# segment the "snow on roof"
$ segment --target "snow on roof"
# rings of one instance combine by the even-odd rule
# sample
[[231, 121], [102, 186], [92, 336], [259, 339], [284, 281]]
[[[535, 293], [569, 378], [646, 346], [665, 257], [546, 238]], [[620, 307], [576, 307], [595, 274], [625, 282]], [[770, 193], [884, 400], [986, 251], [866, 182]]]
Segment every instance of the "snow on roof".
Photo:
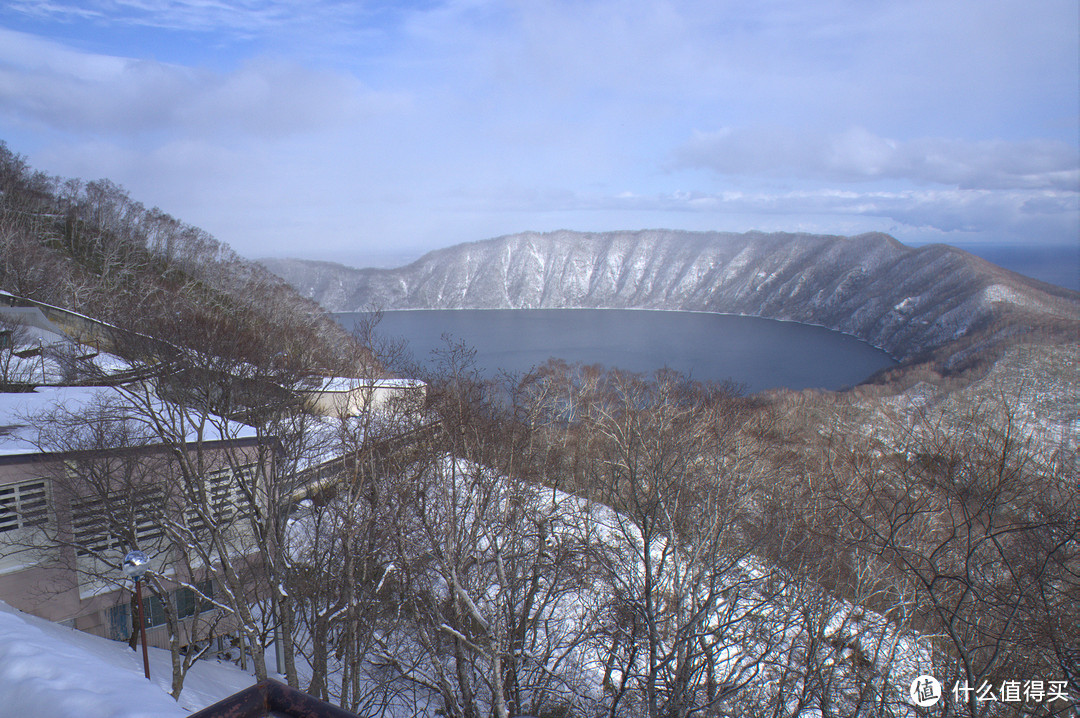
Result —
[[0, 295], [13, 297], [25, 305], [38, 309], [39, 313], [42, 306], [52, 311], [57, 312], [70, 317], [75, 317], [96, 325], [112, 329], [116, 329], [116, 326], [108, 322], [102, 320], [64, 307], [26, 298], [8, 293], [0, 290]]
[[[44, 389], [40, 391], [17, 393], [0, 393], [0, 455], [7, 455], [37, 453], [31, 442], [30, 428], [26, 422], [26, 416], [34, 415], [53, 408], [60, 397], [55, 389]], [[89, 400], [89, 396], [82, 396], [72, 391], [68, 398], [82, 403]]]
[[39, 343], [46, 345], [53, 344], [67, 339], [63, 332], [44, 316], [40, 309], [36, 307], [14, 307], [0, 306], [0, 318], [16, 322], [24, 327], [26, 342], [32, 345]]
[[[96, 402], [106, 399], [122, 399], [123, 395], [120, 389], [112, 387], [40, 387], [35, 392], [0, 393], [0, 455], [22, 455], [39, 453], [33, 442], [33, 428], [27, 424], [27, 417], [63, 407], [68, 411], [75, 412]], [[234, 422], [228, 422], [226, 436], [231, 439], [255, 437], [256, 433], [253, 428]], [[205, 441], [221, 440], [222, 436], [218, 426], [207, 426], [201, 438]], [[194, 431], [189, 431], [188, 436], [192, 441], [196, 438]]]
[[395, 378], [374, 380], [362, 378], [348, 377], [324, 377], [319, 387], [314, 390], [324, 392], [347, 392], [361, 387], [368, 388], [400, 388], [423, 387], [424, 383], [418, 380], [411, 379]]
[[218, 661], [199, 661], [189, 672], [179, 702], [170, 697], [171, 665], [169, 651], [149, 648], [151, 682], [144, 678], [141, 653], [130, 650], [125, 643], [100, 638], [20, 612], [0, 602], [0, 703], [3, 715], [43, 718], [159, 718], [179, 717], [212, 704], [255, 683], [254, 677], [229, 664]]
[[106, 352], [99, 352], [88, 359], [96, 369], [106, 376], [123, 372], [129, 371], [133, 369], [131, 362], [116, 355]]

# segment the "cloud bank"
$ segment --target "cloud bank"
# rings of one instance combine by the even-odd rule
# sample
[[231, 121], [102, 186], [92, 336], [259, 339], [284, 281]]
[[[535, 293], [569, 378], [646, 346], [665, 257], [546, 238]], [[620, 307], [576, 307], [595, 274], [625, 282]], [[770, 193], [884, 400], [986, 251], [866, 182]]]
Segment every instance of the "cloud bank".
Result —
[[1047, 189], [1070, 191], [1080, 190], [1080, 154], [1076, 147], [1062, 141], [1039, 139], [1016, 141], [994, 140], [975, 141], [961, 138], [925, 138], [902, 141], [885, 138], [858, 127], [834, 134], [801, 132], [791, 128], [757, 127], [701, 132], [675, 151], [675, 166], [709, 169], [723, 175], [791, 175], [844, 183], [886, 179], [955, 186], [961, 189]]
[[160, 62], [77, 52], [58, 44], [0, 28], [0, 114], [20, 123], [73, 132], [129, 138], [152, 133], [179, 133], [202, 136], [239, 133], [251, 137], [270, 138], [359, 120], [366, 115], [383, 111], [404, 100], [392, 94], [369, 91], [360, 81], [346, 74], [310, 69], [289, 62], [255, 59], [230, 72], [184, 67]]
[[889, 231], [904, 239], [946, 238], [950, 241], [1073, 242], [1080, 231], [1080, 29], [1073, 0], [869, 3], [853, 0], [717, 3], [713, 0], [536, 0], [431, 0], [423, 3], [257, 0], [15, 0], [0, 6], [0, 138], [49, 173], [119, 181], [136, 197], [203, 227], [248, 256], [297, 254], [348, 260], [348, 252], [429, 248], [523, 230], [663, 227], [724, 230]]

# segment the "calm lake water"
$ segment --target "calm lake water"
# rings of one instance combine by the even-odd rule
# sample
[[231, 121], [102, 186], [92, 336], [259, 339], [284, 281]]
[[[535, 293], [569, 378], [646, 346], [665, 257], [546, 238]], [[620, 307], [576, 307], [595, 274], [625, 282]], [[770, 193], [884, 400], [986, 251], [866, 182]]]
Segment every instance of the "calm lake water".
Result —
[[[482, 371], [493, 375], [502, 370], [523, 374], [553, 356], [571, 362], [598, 363], [638, 372], [650, 372], [667, 367], [687, 373], [696, 379], [716, 381], [732, 379], [753, 392], [776, 387], [837, 389], [859, 383], [878, 370], [896, 364], [887, 354], [855, 338], [819, 327], [757, 318], [698, 313], [637, 310], [570, 309], [566, 310], [514, 310], [386, 311], [376, 332], [384, 337], [405, 338], [417, 359], [429, 360], [433, 350], [445, 347], [444, 333], [477, 349], [477, 361]], [[334, 317], [350, 330], [357, 315], [343, 312]]]

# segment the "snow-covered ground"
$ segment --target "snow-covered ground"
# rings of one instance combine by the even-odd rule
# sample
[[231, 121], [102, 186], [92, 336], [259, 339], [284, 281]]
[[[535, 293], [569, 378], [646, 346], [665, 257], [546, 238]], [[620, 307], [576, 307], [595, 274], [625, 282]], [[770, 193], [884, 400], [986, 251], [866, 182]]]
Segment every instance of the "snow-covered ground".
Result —
[[171, 681], [171, 665], [168, 651], [154, 648], [149, 649], [151, 682], [144, 678], [141, 651], [131, 651], [126, 644], [94, 636], [19, 612], [0, 602], [0, 715], [15, 718], [166, 718], [188, 715], [254, 684], [255, 678], [228, 662], [209, 660], [196, 662], [188, 674], [179, 701], [174, 701], [169, 692]]
[[[131, 651], [126, 644], [89, 635], [17, 611], [0, 602], [0, 716], [37, 716], [41, 718], [140, 718], [182, 716], [212, 704], [254, 683], [254, 677], [230, 663], [212, 659], [197, 662], [188, 673], [179, 702], [170, 697], [171, 669], [168, 651], [150, 649], [152, 682], [144, 679], [140, 651]], [[807, 637], [802, 632], [795, 608], [813, 594], [818, 600], [828, 599], [821, 616], [827, 620], [822, 636], [837, 647], [818, 657], [826, 663], [850, 661], [855, 653], [865, 657], [882, 686], [891, 685], [898, 713], [908, 712], [900, 697], [913, 676], [918, 674], [928, 660], [913, 638], [890, 630], [881, 617], [795, 582], [766, 601], [753, 590], [735, 599], [747, 607], [735, 606], [724, 614], [755, 613], [754, 629], [771, 622], [771, 649], [758, 645], [758, 638], [736, 632], [728, 636], [723, 660], [727, 675], [743, 675], [758, 663], [765, 684], [775, 672], [784, 673], [783, 660], [801, 652]], [[572, 515], [585, 516], [606, 543], [635, 542], [636, 536], [612, 509], [598, 505], [584, 505], [581, 500], [562, 492], [540, 492], [535, 509], [550, 512], [561, 506]], [[398, 686], [384, 707], [391, 716], [433, 715], [440, 702], [433, 693]], [[310, 505], [295, 515], [289, 527], [295, 550], [303, 554], [315, 538], [308, 533]], [[575, 663], [586, 675], [580, 677], [599, 691], [599, 672], [604, 657], [583, 646]], [[756, 585], [768, 568], [751, 560], [732, 570], [744, 581]], [[572, 594], [547, 617], [554, 626], [574, 615]], [[310, 679], [310, 666], [299, 660], [303, 683]], [[331, 670], [330, 684], [340, 679], [339, 665]], [[570, 524], [559, 528], [559, 532], [573, 530]], [[401, 636], [399, 647], [410, 642]]]
[[[845, 706], [859, 694], [860, 681], [872, 681], [878, 701], [900, 715], [914, 714], [906, 694], [913, 678], [931, 669], [929, 640], [896, 627], [886, 617], [832, 595], [809, 580], [800, 579], [751, 556], [726, 559], [721, 595], [700, 627], [715, 641], [715, 682], [726, 685], [750, 684], [739, 696], [763, 704], [796, 703], [812, 671], [828, 678], [828, 702]], [[495, 546], [507, 544], [511, 534], [529, 536], [528, 526], [501, 525], [490, 517], [514, 514], [505, 510], [508, 500], [527, 508], [523, 521], [545, 516], [549, 551], [563, 543], [583, 546], [592, 541], [607, 546], [621, 571], [611, 584], [601, 581], [586, 588], [548, 584], [551, 599], [533, 618], [532, 646], [543, 660], [549, 645], [567, 682], [566, 704], [597, 707], [605, 701], [605, 670], [611, 666], [609, 642], [584, 640], [581, 633], [612, 617], [596, 608], [613, 600], [612, 590], [636, 595], [643, 591], [645, 552], [651, 554], [653, 566], [674, 566], [675, 546], [660, 536], [646, 548], [635, 523], [611, 508], [556, 490], [521, 486], [467, 461], [444, 458], [439, 479], [425, 485], [425, 511], [432, 515], [456, 506], [455, 525], [465, 531], [479, 522], [487, 527], [472, 538], [469, 568], [457, 575], [477, 614], [476, 624], [493, 625], [505, 614], [525, 610], [506, 595], [492, 566], [499, 563]], [[386, 716], [437, 715], [438, 696], [417, 686], [438, 684], [438, 665], [422, 646], [415, 625], [389, 621], [375, 631], [373, 660], [360, 680], [364, 694], [374, 694], [387, 684], [398, 705], [382, 705]], [[322, 508], [303, 501], [288, 522], [288, 543], [293, 560], [302, 563], [343, 555], [341, 521], [351, 512], [339, 501]], [[440, 554], [438, 545], [417, 546], [420, 556], [404, 559], [438, 603], [453, 597], [450, 568], [425, 559]], [[342, 665], [330, 653], [327, 678], [331, 695], [341, 693]], [[672, 570], [660, 571], [658, 596], [677, 591]], [[497, 496], [485, 505], [487, 519], [479, 515], [475, 493], [481, 486]], [[393, 676], [374, 670], [382, 659], [388, 665], [408, 667], [409, 677]], [[301, 624], [295, 637], [302, 653], [311, 654], [310, 635]], [[328, 619], [333, 625], [341, 606], [321, 606], [320, 615], [338, 611]], [[383, 556], [385, 574], [394, 571], [396, 556]], [[302, 683], [310, 678], [311, 667], [298, 660]], [[332, 558], [323, 569], [333, 571], [341, 562]], [[520, 550], [529, 550], [527, 538], [514, 545]], [[611, 674], [620, 683], [625, 665]], [[640, 678], [646, 667], [637, 664], [633, 674]], [[711, 591], [703, 579], [697, 591]], [[632, 706], [619, 715], [635, 715]], [[444, 623], [446, 633], [456, 632]]]

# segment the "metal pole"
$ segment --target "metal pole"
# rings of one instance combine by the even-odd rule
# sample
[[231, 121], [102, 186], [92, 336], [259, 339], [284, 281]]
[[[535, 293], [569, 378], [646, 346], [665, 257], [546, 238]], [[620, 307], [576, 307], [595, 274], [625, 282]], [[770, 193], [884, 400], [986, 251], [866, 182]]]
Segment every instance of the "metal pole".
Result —
[[145, 677], [150, 680], [148, 656], [145, 627], [146, 623], [143, 605], [141, 587], [141, 581], [135, 578], [136, 593], [138, 609], [138, 619], [139, 621]]

